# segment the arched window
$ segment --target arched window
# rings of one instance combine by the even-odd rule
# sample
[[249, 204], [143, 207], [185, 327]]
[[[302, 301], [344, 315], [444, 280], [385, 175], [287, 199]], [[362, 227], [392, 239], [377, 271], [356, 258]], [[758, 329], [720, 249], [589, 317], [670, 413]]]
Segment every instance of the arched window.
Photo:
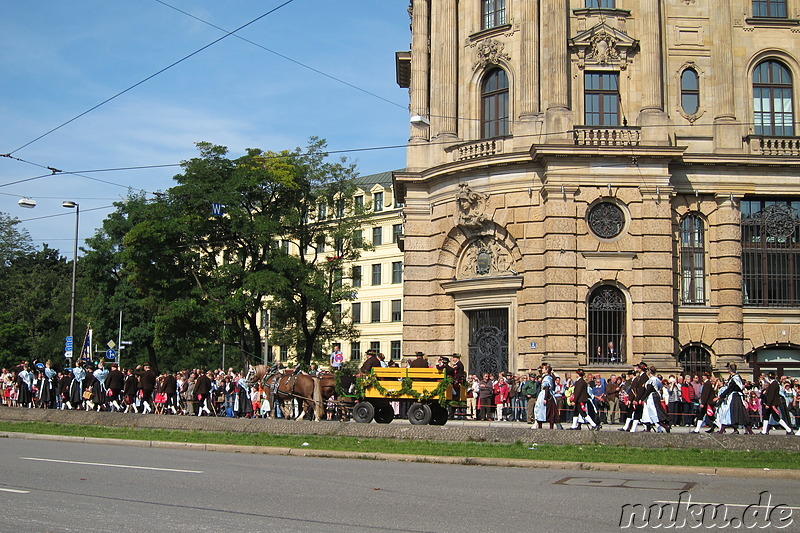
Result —
[[497, 68], [490, 71], [486, 76], [482, 85], [482, 138], [490, 138], [508, 135], [509, 100], [508, 77], [504, 70]]
[[684, 112], [688, 115], [692, 115], [696, 114], [699, 108], [699, 78], [697, 72], [691, 68], [686, 68], [681, 74], [681, 106]]
[[707, 371], [711, 372], [711, 360], [709, 352], [703, 346], [691, 345], [684, 348], [679, 355], [678, 360], [679, 365], [683, 368], [683, 372], [689, 376], [700, 376]]
[[754, 118], [755, 134], [769, 136], [793, 136], [793, 117], [792, 78], [789, 69], [779, 61], [768, 60], [759, 64], [754, 71], [753, 80]]
[[622, 292], [614, 286], [604, 285], [595, 289], [590, 296], [588, 303], [588, 364], [620, 364], [626, 362], [625, 332], [626, 318], [626, 301]]
[[704, 222], [699, 216], [691, 214], [683, 218], [680, 224], [680, 250], [681, 272], [681, 288], [682, 304], [701, 305], [705, 304], [705, 269], [704, 262], [705, 258], [704, 245]]
[[482, 0], [483, 6], [482, 29], [487, 29], [492, 28], [506, 24], [506, 0]]

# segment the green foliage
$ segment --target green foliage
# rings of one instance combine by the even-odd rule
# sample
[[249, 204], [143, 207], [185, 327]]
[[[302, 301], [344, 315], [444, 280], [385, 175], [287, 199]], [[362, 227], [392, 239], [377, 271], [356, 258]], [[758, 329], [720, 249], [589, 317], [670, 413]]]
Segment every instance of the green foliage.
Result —
[[63, 357], [64, 339], [68, 331], [71, 266], [57, 251], [44, 246], [41, 250], [16, 254], [6, 265], [0, 266], [0, 280], [4, 289], [0, 294], [0, 305], [3, 313], [0, 317], [0, 361], [4, 366], [18, 364], [21, 360], [50, 359], [59, 364]]
[[[324, 356], [322, 346], [334, 337], [347, 338], [357, 334], [348, 321], [341, 320], [338, 303], [354, 296], [342, 273], [344, 264], [357, 258], [363, 246], [353, 241], [353, 230], [361, 224], [364, 214], [353, 209], [355, 168], [350, 164], [326, 162], [323, 140], [312, 139], [307, 149], [275, 153], [250, 148], [242, 158], [230, 159], [226, 148], [205, 142], [197, 143], [199, 156], [183, 163], [183, 172], [175, 176], [176, 185], [152, 200], [131, 196], [105, 222], [102, 230], [88, 242], [90, 249], [84, 257], [86, 277], [94, 285], [92, 311], [104, 317], [96, 322], [105, 335], [121, 308], [137, 325], [131, 341], [145, 349], [152, 365], [157, 355], [168, 367], [211, 366], [218, 357], [223, 327], [231, 335], [244, 364], [261, 353], [263, 312], [269, 309], [271, 342], [293, 346], [302, 364]], [[319, 205], [328, 205], [331, 213], [341, 210], [345, 215], [319, 221]], [[212, 215], [212, 203], [224, 205], [223, 216]]]

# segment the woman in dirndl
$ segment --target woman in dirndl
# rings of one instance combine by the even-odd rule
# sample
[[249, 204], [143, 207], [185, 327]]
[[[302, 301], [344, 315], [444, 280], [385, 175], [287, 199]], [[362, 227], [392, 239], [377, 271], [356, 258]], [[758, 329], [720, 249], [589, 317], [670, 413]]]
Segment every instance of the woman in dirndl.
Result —
[[738, 426], [742, 426], [748, 434], [752, 434], [742, 394], [744, 388], [742, 379], [737, 372], [737, 366], [730, 362], [727, 366], [730, 376], [724, 387], [720, 390], [716, 423], [719, 428], [719, 433], [725, 433], [726, 426], [732, 426], [734, 429], [734, 433], [739, 433]]
[[542, 364], [542, 378], [540, 391], [536, 399], [534, 409], [534, 413], [537, 423], [537, 428], [542, 429], [544, 421], [549, 423], [549, 429], [554, 429], [554, 425], [558, 422], [558, 409], [553, 394], [555, 387], [555, 381], [552, 374], [552, 369], [549, 364]]
[[645, 386], [645, 401], [641, 420], [647, 427], [648, 432], [655, 426], [659, 432], [670, 432], [670, 425], [668, 416], [662, 402], [661, 390], [663, 389], [663, 382], [657, 375], [657, 371], [655, 367], [651, 366], [647, 370], [649, 378]]

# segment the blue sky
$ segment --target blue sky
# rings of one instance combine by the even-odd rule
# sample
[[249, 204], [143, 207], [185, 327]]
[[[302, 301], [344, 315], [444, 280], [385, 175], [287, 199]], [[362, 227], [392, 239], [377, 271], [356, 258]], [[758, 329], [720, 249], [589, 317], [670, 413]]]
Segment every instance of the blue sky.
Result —
[[[251, 146], [274, 151], [304, 146], [312, 134], [327, 139], [330, 151], [401, 145], [408, 139], [407, 91], [395, 85], [394, 51], [409, 49], [410, 36], [407, 0], [295, 0], [235, 34], [296, 61], [292, 62], [232, 35], [30, 145], [32, 140], [223, 36], [223, 32], [173, 8], [230, 31], [281, 5], [286, 0], [116, 0], [40, 0], [33, 2], [6, 2], [0, 22], [0, 152], [46, 167], [75, 172], [87, 170], [179, 163], [196, 155], [195, 141], [206, 141], [227, 146], [234, 157]], [[111, 209], [106, 207], [127, 194], [127, 187], [153, 192], [170, 188], [179, 167], [92, 173], [84, 177], [61, 174], [30, 180], [49, 172], [36, 166], [4, 157], [0, 159], [0, 210], [20, 219], [38, 246], [45, 242], [71, 259], [74, 236], [74, 211], [61, 208], [61, 200], [75, 200], [81, 207], [80, 241], [92, 234]], [[405, 149], [385, 149], [344, 154], [356, 162], [362, 175], [404, 167]], [[25, 211], [16, 203], [23, 196], [36, 200], [37, 208]], [[294, 63], [301, 63], [362, 89], [358, 90]]]

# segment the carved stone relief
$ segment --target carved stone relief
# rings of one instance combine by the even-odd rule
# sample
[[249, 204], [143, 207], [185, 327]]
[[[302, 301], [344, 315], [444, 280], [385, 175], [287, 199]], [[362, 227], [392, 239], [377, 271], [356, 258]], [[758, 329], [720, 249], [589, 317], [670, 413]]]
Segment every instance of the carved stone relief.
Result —
[[484, 68], [490, 65], [499, 65], [502, 60], [510, 61], [510, 55], [504, 52], [504, 44], [493, 39], [486, 39], [476, 44], [476, 50], [477, 60], [474, 65], [474, 68]]
[[457, 274], [458, 279], [465, 279], [506, 274], [517, 274], [513, 270], [513, 259], [510, 252], [501, 242], [490, 236], [485, 236], [472, 241], [463, 252]]
[[488, 195], [474, 191], [464, 182], [459, 185], [459, 190], [456, 195], [456, 200], [458, 212], [457, 225], [472, 229], [480, 229], [487, 220], [486, 211]]

